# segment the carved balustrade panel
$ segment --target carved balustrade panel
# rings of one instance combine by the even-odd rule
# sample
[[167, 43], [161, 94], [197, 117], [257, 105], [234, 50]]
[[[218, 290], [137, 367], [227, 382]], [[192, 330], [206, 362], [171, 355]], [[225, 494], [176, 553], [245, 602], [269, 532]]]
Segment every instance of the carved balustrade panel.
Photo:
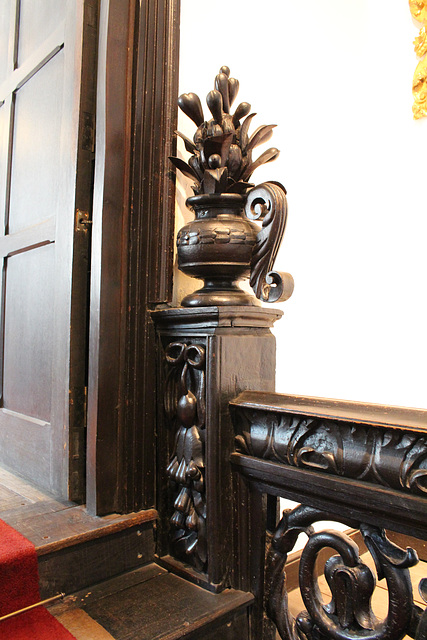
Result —
[[[285, 510], [268, 548], [266, 564], [267, 612], [276, 625], [281, 638], [285, 640], [318, 640], [322, 638], [340, 640], [398, 640], [406, 634], [418, 640], [426, 637], [427, 614], [413, 600], [412, 585], [408, 570], [419, 561], [416, 552], [410, 548], [403, 550], [388, 539], [383, 529], [370, 525], [360, 524], [359, 528], [365, 544], [373, 558], [376, 569], [375, 573], [360, 557], [358, 545], [347, 534], [332, 530], [314, 531], [313, 523], [337, 516], [300, 504], [295, 510]], [[307, 534], [308, 540], [301, 554], [299, 570], [299, 587], [305, 607], [295, 618], [289, 612], [286, 584], [286, 561], [300, 533]], [[388, 592], [388, 613], [384, 619], [378, 619], [372, 609], [371, 601], [377, 581], [386, 581]], [[316, 564], [319, 553], [327, 547], [337, 552], [324, 563], [323, 571], [331, 593], [330, 599], [322, 597], [318, 582]], [[420, 584], [420, 594], [427, 596], [424, 578]]]
[[[285, 511], [269, 543], [264, 572], [254, 590], [265, 584], [264, 615], [275, 623], [281, 638], [288, 640], [399, 640], [406, 635], [420, 640], [427, 638], [427, 615], [424, 608], [414, 602], [409, 569], [419, 561], [414, 549], [401, 549], [387, 538], [386, 529], [427, 541], [427, 411], [377, 405], [257, 392], [245, 392], [231, 402], [237, 449], [231, 456], [232, 468], [244, 478], [251, 491], [289, 498], [301, 504], [296, 509]], [[308, 541], [301, 553], [299, 568], [299, 587], [305, 608], [294, 617], [290, 614], [286, 580], [286, 561], [301, 533], [307, 534]], [[312, 525], [322, 520], [337, 521], [359, 531], [373, 560], [374, 571], [361, 559], [359, 549], [353, 538], [344, 533], [328, 530], [316, 532]], [[385, 580], [388, 593], [388, 613], [379, 620], [372, 609], [372, 598], [377, 583]], [[331, 593], [330, 598], [322, 598], [317, 576], [327, 547], [335, 551], [321, 570]], [[422, 579], [418, 588], [423, 600], [427, 603], [427, 579]], [[261, 638], [271, 640], [275, 635], [268, 630]], [[257, 552], [263, 557], [265, 551], [260, 544]]]

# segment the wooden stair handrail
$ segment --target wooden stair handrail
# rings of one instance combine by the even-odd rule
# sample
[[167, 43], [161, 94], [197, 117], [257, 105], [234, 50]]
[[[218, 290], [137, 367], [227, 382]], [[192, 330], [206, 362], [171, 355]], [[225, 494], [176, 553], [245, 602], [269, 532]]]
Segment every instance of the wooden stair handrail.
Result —
[[[427, 411], [423, 410], [281, 394], [245, 391], [231, 402], [230, 407], [236, 434], [236, 450], [231, 455], [232, 469], [245, 479], [251, 492], [289, 498], [301, 504], [294, 509], [285, 510], [268, 546], [264, 575], [259, 578], [266, 608], [264, 613], [274, 622], [281, 638], [297, 640], [301, 633], [309, 640], [319, 636], [343, 640], [364, 640], [398, 639], [407, 632], [418, 640], [425, 637], [427, 626], [427, 613], [414, 604], [408, 569], [419, 561], [416, 552], [408, 547], [406, 551], [392, 543], [386, 535], [386, 528], [427, 541]], [[379, 579], [386, 578], [389, 595], [389, 612], [384, 620], [376, 622], [369, 603], [376, 580], [360, 559], [357, 545], [344, 533], [331, 531], [315, 532], [310, 525], [323, 520], [336, 520], [361, 532], [365, 543], [374, 557]], [[307, 610], [294, 620], [287, 608], [286, 562], [298, 536], [303, 530], [309, 535], [308, 541], [301, 554], [299, 577], [301, 594]], [[315, 587], [318, 571], [314, 564], [319, 551], [332, 546], [337, 555], [325, 564], [324, 572], [334, 597], [329, 604], [323, 603]], [[420, 594], [427, 597], [427, 579], [420, 582]], [[266, 640], [274, 637], [274, 630], [264, 624]], [[264, 551], [260, 545], [257, 552], [264, 557]]]

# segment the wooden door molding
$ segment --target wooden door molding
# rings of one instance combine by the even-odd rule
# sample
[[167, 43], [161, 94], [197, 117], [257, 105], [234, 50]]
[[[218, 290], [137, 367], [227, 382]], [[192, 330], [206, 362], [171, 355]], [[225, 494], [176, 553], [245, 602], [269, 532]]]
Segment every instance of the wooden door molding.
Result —
[[170, 301], [172, 290], [173, 229], [174, 225], [174, 180], [168, 165], [176, 126], [176, 103], [178, 75], [179, 0], [101, 0], [97, 108], [96, 159], [94, 193], [88, 399], [87, 506], [89, 511], [100, 515], [115, 511], [129, 511], [154, 505], [155, 449], [155, 423], [154, 336], [148, 312], [153, 305]]

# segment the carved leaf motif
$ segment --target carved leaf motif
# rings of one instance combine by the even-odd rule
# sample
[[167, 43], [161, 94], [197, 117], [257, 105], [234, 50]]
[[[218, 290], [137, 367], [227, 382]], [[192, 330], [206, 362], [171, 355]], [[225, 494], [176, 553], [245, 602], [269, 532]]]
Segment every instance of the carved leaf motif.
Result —
[[256, 113], [252, 113], [246, 117], [241, 126], [240, 133], [240, 144], [242, 152], [246, 154], [247, 146], [249, 139], [248, 133], [250, 124], [252, 120], [256, 115]]
[[266, 142], [272, 137], [272, 129], [278, 125], [262, 125], [257, 128], [250, 138], [247, 147], [247, 152], [253, 149], [257, 146]]
[[[249, 164], [242, 174], [241, 179], [245, 181], [249, 179], [252, 174], [258, 167], [269, 162], [274, 161], [278, 157], [280, 153], [277, 148], [270, 148], [263, 152], [254, 162]], [[247, 151], [251, 152], [250, 151], [249, 146]]]
[[273, 182], [260, 184], [249, 192], [245, 209], [246, 216], [251, 220], [263, 219], [262, 228], [258, 234], [253, 250], [251, 266], [250, 284], [254, 291], [257, 298], [266, 302], [270, 302], [288, 299], [293, 292], [293, 278], [288, 274], [280, 274], [272, 270], [285, 230], [287, 215], [286, 193], [282, 185]]
[[187, 177], [191, 179], [196, 183], [200, 182], [197, 174], [194, 169], [181, 159], [177, 157], [170, 156], [169, 158], [176, 168], [177, 168]]
[[193, 154], [197, 151], [197, 148], [195, 144], [186, 136], [180, 132], [179, 131], [175, 131], [176, 134], [183, 140], [185, 148], [187, 151]]
[[295, 466], [370, 482], [380, 485], [421, 495], [427, 494], [427, 438], [417, 432], [402, 433], [398, 430], [373, 428], [366, 425], [264, 410], [240, 408], [234, 412], [241, 436], [235, 442], [240, 451], [254, 456]]

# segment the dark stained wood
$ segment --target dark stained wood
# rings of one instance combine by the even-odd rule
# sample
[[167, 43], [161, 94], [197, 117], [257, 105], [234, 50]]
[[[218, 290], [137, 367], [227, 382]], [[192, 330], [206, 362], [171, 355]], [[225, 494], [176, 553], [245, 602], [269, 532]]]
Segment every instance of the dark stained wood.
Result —
[[[173, 391], [171, 381], [180, 379], [181, 368], [186, 358], [187, 367], [192, 368], [191, 362], [203, 352], [205, 359], [202, 369], [195, 367], [189, 379], [189, 391], [195, 395], [198, 403], [197, 414], [205, 442], [203, 469], [205, 488], [201, 493], [206, 509], [206, 534], [203, 521], [198, 524], [200, 549], [207, 548], [207, 562], [199, 552], [176, 554], [169, 538], [171, 529], [169, 521], [174, 512], [174, 503], [179, 487], [171, 495], [171, 485], [165, 472], [172, 458], [174, 437], [180, 421], [173, 415], [166, 419], [159, 399], [159, 459], [158, 509], [162, 517], [158, 535], [158, 553], [160, 557], [173, 555], [182, 562], [181, 575], [186, 575], [187, 579], [196, 581], [194, 574], [195, 569], [210, 582], [212, 590], [221, 590], [230, 585], [249, 590], [251, 570], [250, 562], [246, 567], [246, 579], [238, 578], [232, 563], [238, 562], [233, 555], [233, 517], [233, 499], [245, 504], [244, 487], [241, 495], [234, 494], [228, 456], [232, 450], [234, 434], [228, 409], [228, 402], [242, 389], [262, 385], [266, 390], [274, 387], [275, 340], [268, 328], [281, 316], [281, 311], [251, 307], [211, 307], [209, 308], [160, 310], [152, 313], [159, 333], [163, 349], [159, 356], [159, 370], [164, 378], [160, 385], [163, 397], [172, 408], [172, 415], [176, 409], [175, 404], [179, 397], [179, 390]], [[255, 536], [265, 539], [265, 520], [259, 515]], [[243, 508], [237, 515], [243, 532], [248, 525], [248, 513]], [[178, 353], [181, 348], [186, 355], [182, 361], [178, 358], [174, 366], [174, 349]], [[165, 377], [169, 375], [175, 365], [176, 370], [165, 388]], [[204, 404], [206, 408], [204, 425], [201, 417]], [[193, 384], [190, 379], [197, 374], [198, 384]], [[185, 533], [191, 543], [190, 530]], [[189, 563], [194, 569], [186, 570]], [[169, 358], [169, 364], [165, 359], [165, 352]], [[233, 583], [234, 578], [242, 582]], [[168, 346], [175, 343], [176, 347]]]
[[[422, 635], [424, 597], [423, 580], [420, 584], [421, 597], [413, 597], [408, 581], [408, 568], [417, 583], [425, 576], [411, 545], [424, 556], [427, 536], [427, 504], [424, 485], [426, 456], [425, 423], [427, 412], [420, 410], [246, 391], [232, 402], [231, 407], [236, 430], [236, 452], [231, 455], [232, 467], [240, 473], [253, 491], [288, 498], [300, 503], [296, 509], [285, 511], [268, 548], [266, 563], [266, 613], [276, 624], [281, 637], [294, 637], [282, 582], [286, 573], [286, 591], [298, 586], [304, 597], [304, 605], [295, 600], [292, 606], [309, 612], [301, 622], [309, 639], [314, 637], [311, 626], [314, 619], [319, 632], [327, 637], [340, 633], [342, 638], [364, 638], [368, 628], [373, 638], [380, 638], [385, 629], [394, 629], [392, 636], [396, 638], [408, 633], [412, 636]], [[297, 556], [290, 557], [296, 538], [293, 533], [322, 520], [335, 520], [360, 531], [350, 537], [356, 540], [362, 555], [369, 548], [368, 566], [375, 567], [379, 579], [386, 578], [391, 607], [380, 612], [380, 622], [359, 623], [362, 610], [367, 617], [374, 580], [364, 565], [356, 571], [352, 588], [364, 589], [364, 598], [357, 597], [354, 589], [348, 601], [349, 591], [339, 582], [338, 573], [358, 565], [358, 561], [349, 561], [345, 554], [357, 554], [350, 540], [344, 533], [327, 531], [312, 532], [302, 553], [297, 578], [296, 571]], [[332, 602], [349, 602], [346, 612], [338, 606], [324, 607], [314, 585], [317, 578], [324, 570], [328, 585], [322, 576], [320, 593], [332, 593]], [[325, 565], [331, 547], [335, 549], [333, 558]], [[263, 559], [264, 551], [260, 548], [258, 553]], [[265, 582], [260, 570], [259, 581]], [[259, 637], [272, 637], [265, 633]]]
[[[88, 374], [88, 338], [89, 310], [88, 301], [82, 309], [82, 300], [89, 301], [90, 257], [94, 167], [96, 99], [96, 80], [98, 33], [98, 10], [99, 0], [84, 0], [83, 37], [85, 44], [82, 54], [80, 115], [79, 124], [79, 142], [77, 155], [74, 242], [74, 257], [72, 267], [71, 314], [70, 335], [69, 412], [69, 499], [78, 502], [86, 502], [86, 413]], [[79, 224], [83, 218], [86, 224]]]
[[[380, 619], [383, 619], [387, 616], [389, 603], [387, 587], [383, 581], [379, 581], [372, 597], [372, 607], [376, 616]], [[418, 593], [418, 585], [420, 578], [427, 575], [427, 567], [425, 563], [421, 563], [409, 571], [411, 575], [414, 600], [422, 609], [425, 604]], [[293, 589], [289, 588], [289, 611], [294, 616], [298, 615], [305, 607], [298, 588]], [[318, 583], [321, 594], [326, 602], [330, 601], [331, 596], [329, 588], [324, 577], [320, 577]], [[373, 568], [372, 557], [368, 554], [364, 554], [361, 558], [364, 562]], [[410, 636], [406, 635], [403, 640], [409, 640]], [[289, 576], [287, 568], [287, 582]]]
[[[299, 588], [299, 563], [302, 551], [302, 549], [289, 555], [286, 564], [286, 583], [288, 592], [292, 591]], [[319, 553], [318, 560], [316, 564], [316, 576], [323, 575], [323, 570], [326, 560], [335, 553], [332, 549], [326, 548]], [[353, 540], [354, 540], [359, 547], [361, 553], [366, 553], [366, 548], [360, 531], [351, 530], [345, 532]]]
[[393, 428], [403, 428], [407, 427], [412, 430], [427, 431], [427, 410], [393, 406], [332, 399], [270, 393], [265, 393], [257, 389], [256, 391], [245, 391], [232, 401], [230, 405], [244, 408], [265, 409], [272, 412], [279, 411], [300, 415], [315, 416], [321, 418], [328, 418], [341, 421]]
[[136, 526], [124, 528], [106, 533], [101, 537], [86, 536], [86, 542], [81, 535], [77, 543], [72, 546], [67, 546], [53, 552], [46, 553], [38, 557], [39, 577], [39, 583], [42, 598], [58, 593], [64, 593], [69, 594], [81, 589], [88, 588], [95, 584], [144, 565], [153, 560], [154, 542], [152, 523], [142, 523]]
[[38, 556], [46, 555], [61, 549], [79, 544], [124, 530], [132, 526], [155, 521], [157, 514], [155, 510], [149, 510], [136, 513], [121, 515], [115, 514], [103, 518], [89, 515], [83, 507], [70, 507], [66, 505], [61, 509], [49, 511], [45, 508], [43, 513], [27, 515], [26, 510], [21, 510], [22, 516], [13, 515], [9, 516], [3, 511], [1, 515], [2, 519], [16, 528], [35, 545]]
[[267, 527], [267, 497], [246, 483], [242, 477], [237, 474], [233, 474], [233, 507], [234, 511], [233, 530], [233, 548], [232, 581], [233, 586], [252, 593], [254, 597], [254, 603], [251, 610], [251, 633], [250, 638], [263, 638], [268, 639], [276, 637], [274, 626], [267, 618], [264, 613], [265, 584], [262, 577], [264, 573], [265, 551], [269, 535], [266, 531]]
[[88, 402], [87, 480], [87, 507], [93, 513], [103, 514], [120, 510], [119, 483], [123, 453], [121, 446], [121, 426], [123, 406], [124, 330], [126, 319], [126, 299], [125, 292], [127, 287], [126, 258], [128, 239], [129, 192], [130, 184], [132, 61], [134, 42], [134, 20], [135, 2], [118, 0], [101, 4], [99, 29], [96, 140], [93, 212], [91, 268]]
[[[203, 287], [185, 296], [179, 303], [184, 307], [195, 307], [258, 304], [254, 298], [238, 286], [239, 282], [247, 277], [256, 297], [265, 302], [275, 302], [287, 300], [293, 292], [293, 280], [291, 276], [273, 271], [274, 262], [285, 230], [287, 213], [286, 189], [279, 183], [264, 183], [254, 188], [249, 181], [256, 168], [277, 158], [279, 151], [275, 148], [268, 149], [253, 162], [252, 149], [269, 139], [275, 125], [261, 125], [250, 138], [247, 131], [255, 113], [249, 114], [251, 107], [249, 103], [240, 103], [234, 113], [230, 115], [230, 107], [238, 93], [239, 81], [230, 76], [230, 67], [223, 65], [216, 76], [214, 89], [208, 93], [206, 101], [213, 118], [205, 121], [201, 101], [197, 93], [186, 93], [179, 96], [178, 105], [197, 127], [192, 140], [178, 132], [191, 156], [187, 162], [177, 157], [170, 157], [172, 164], [192, 181], [193, 194], [185, 203], [195, 213], [195, 219], [188, 221], [177, 233], [177, 250], [178, 268], [188, 275], [205, 281]], [[262, 232], [254, 220], [262, 221]]]
[[175, 181], [169, 158], [176, 146], [175, 133], [177, 118], [176, 102], [178, 90], [180, 0], [158, 0], [140, 3], [136, 80], [135, 89], [135, 135], [134, 166], [133, 229], [141, 232], [136, 236], [140, 239], [138, 261], [139, 269], [149, 268], [151, 272], [146, 284], [140, 283], [147, 291], [147, 299], [150, 304], [166, 303], [171, 300], [172, 292], [175, 189]]
[[210, 583], [207, 575], [206, 575], [195, 569], [189, 564], [177, 559], [170, 555], [158, 556], [156, 553], [155, 561], [162, 567], [174, 574], [188, 580], [194, 584], [214, 593], [218, 593], [223, 590], [223, 586]]
[[63, 600], [54, 603], [48, 608], [53, 615], [58, 616], [67, 611], [79, 608], [85, 609], [88, 604], [95, 603], [105, 598], [121, 592], [127, 589], [153, 579], [161, 575], [168, 574], [165, 570], [154, 563], [150, 563], [140, 568], [106, 580], [101, 583], [91, 585], [90, 591], [83, 589], [67, 595]]
[[43, 598], [59, 592], [69, 593], [108, 579], [152, 561], [154, 554], [154, 530], [157, 512], [152, 510], [122, 515], [114, 514], [102, 518], [89, 515], [84, 508], [66, 500], [58, 500], [33, 487], [28, 482], [0, 468], [0, 518], [15, 528], [34, 544], [38, 558], [40, 585]]
[[134, 145], [132, 159], [132, 200], [130, 216], [129, 283], [126, 354], [126, 413], [124, 422], [125, 464], [123, 471], [128, 489], [125, 506], [126, 510], [151, 507], [155, 501], [155, 467], [156, 380], [153, 374], [156, 364], [156, 342], [154, 328], [148, 310], [156, 304], [170, 302], [172, 295], [173, 250], [174, 241], [175, 181], [168, 158], [175, 150], [175, 132], [177, 120], [176, 99], [178, 90], [179, 0], [158, 0], [139, 2], [139, 9], [135, 63], [134, 108]]
[[175, 110], [173, 106], [176, 91], [179, 24], [178, 0], [160, 0], [139, 3], [132, 0], [110, 0], [108, 10], [101, 11], [99, 58], [102, 71], [98, 85], [99, 116], [97, 125], [92, 264], [88, 407], [88, 509], [93, 513], [104, 514], [114, 511], [127, 511], [154, 505], [154, 434], [155, 412], [153, 366], [154, 335], [147, 312], [149, 304], [167, 301], [171, 295], [172, 237], [174, 210], [172, 205], [173, 184], [166, 168], [168, 150], [173, 137]]
[[148, 525], [152, 526], [157, 517], [157, 513], [154, 509], [127, 514], [114, 514], [104, 517], [99, 517], [88, 514], [85, 508], [67, 500], [58, 499], [34, 487], [23, 479], [5, 470], [0, 468], [0, 496], [4, 496], [0, 503], [0, 518], [18, 530], [34, 544], [39, 557], [48, 555], [61, 550], [113, 535], [129, 528]]
[[305, 502], [343, 518], [350, 528], [358, 525], [353, 519], [357, 517], [364, 521], [404, 533], [408, 533], [408, 523], [411, 523], [411, 533], [421, 538], [427, 537], [427, 503], [423, 498], [365, 483], [288, 466], [235, 453], [231, 457], [233, 467], [251, 481], [258, 490], [284, 497], [300, 502]]
[[[130, 640], [136, 639], [143, 640], [177, 640], [182, 637], [189, 638], [205, 637], [209, 632], [214, 632], [219, 625], [229, 622], [240, 609], [246, 609], [254, 598], [249, 594], [230, 590], [217, 594], [212, 594], [172, 574], [165, 573], [152, 580], [147, 581], [121, 592], [120, 597], [116, 594], [86, 606], [86, 611], [115, 637]], [[244, 638], [247, 624], [243, 618], [243, 624], [235, 639]]]
[[150, 564], [144, 567], [109, 580], [76, 593], [50, 607], [50, 611], [58, 617], [69, 611], [79, 608], [83, 610], [110, 632], [116, 640], [178, 640], [179, 638], [213, 640], [246, 640], [248, 636], [248, 616], [247, 611], [253, 600], [251, 595], [230, 589], [216, 596], [167, 572], [156, 564]]

